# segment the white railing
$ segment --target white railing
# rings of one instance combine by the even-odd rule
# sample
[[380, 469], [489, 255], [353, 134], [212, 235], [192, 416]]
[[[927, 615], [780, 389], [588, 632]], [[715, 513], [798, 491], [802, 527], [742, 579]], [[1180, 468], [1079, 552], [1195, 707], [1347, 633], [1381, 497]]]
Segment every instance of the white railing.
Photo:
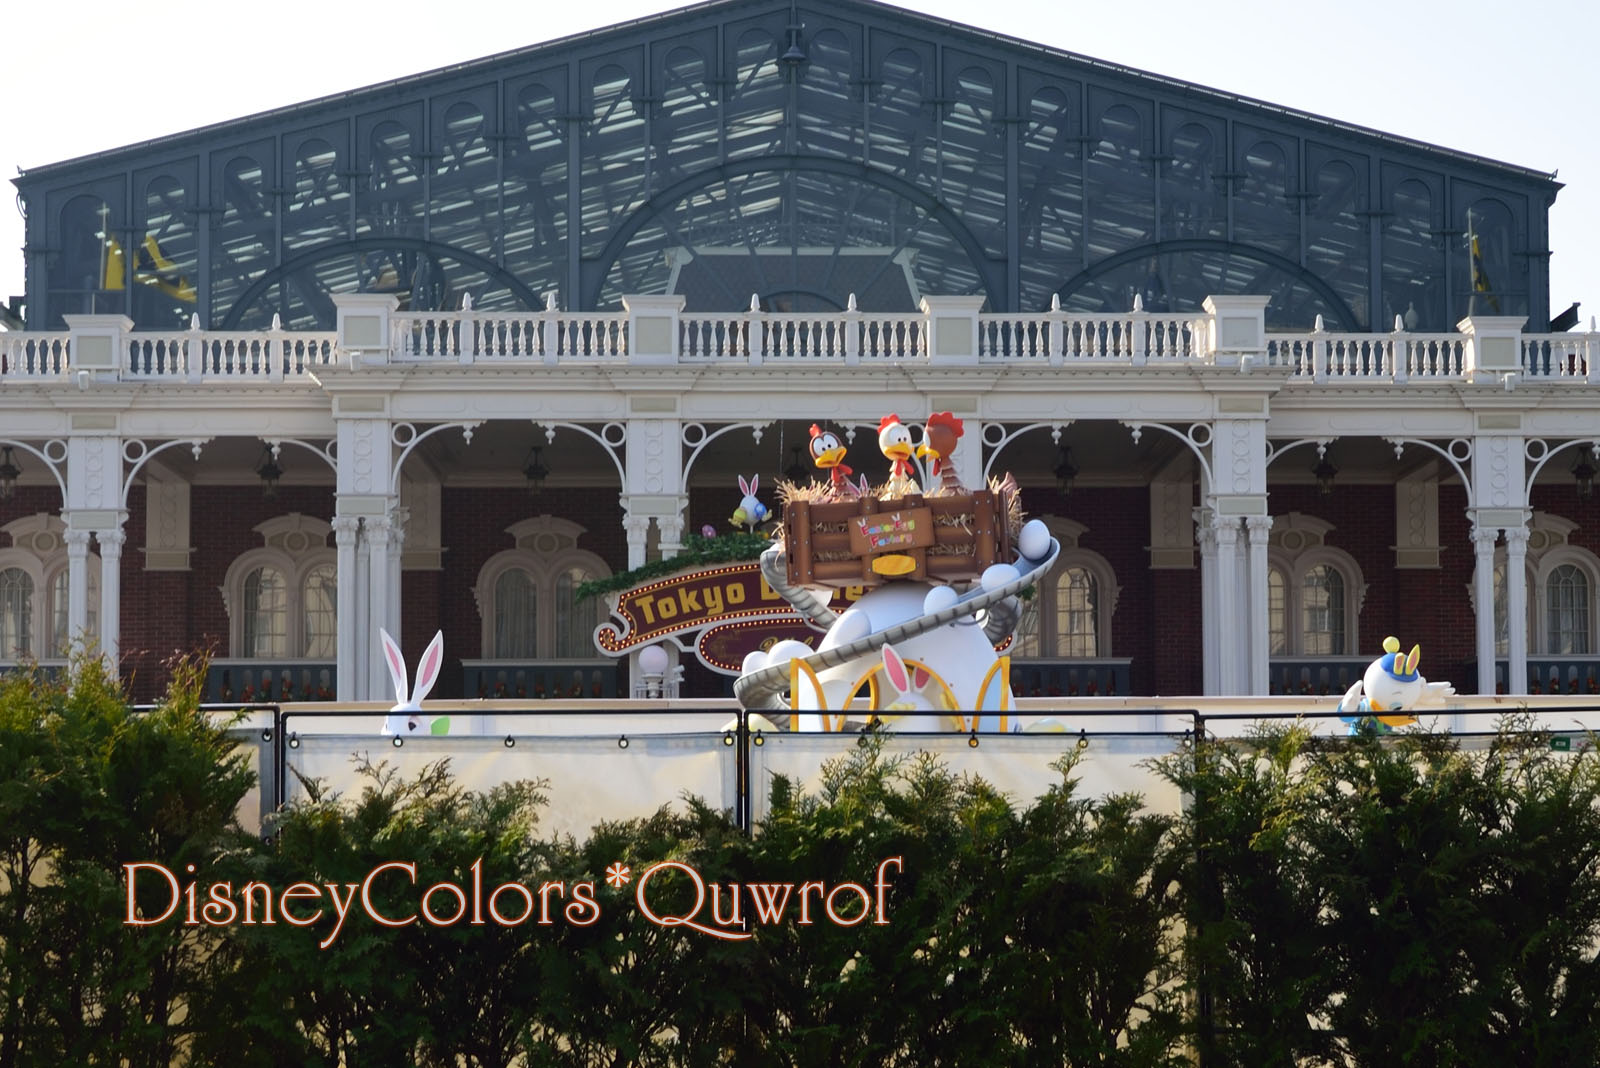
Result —
[[4, 331], [0, 333], [0, 379], [47, 379], [65, 377], [69, 362], [69, 332], [32, 333]]
[[1410, 333], [1400, 323], [1389, 333], [1329, 332], [1317, 322], [1310, 331], [1245, 334], [1240, 342], [1241, 298], [1233, 298], [1230, 348], [1217, 352], [1220, 326], [1211, 315], [1151, 314], [1139, 306], [1120, 314], [1067, 313], [1056, 304], [1042, 313], [980, 313], [974, 297], [927, 298], [921, 313], [895, 314], [858, 311], [852, 300], [843, 313], [687, 312], [668, 298], [631, 298], [632, 310], [606, 312], [562, 311], [551, 301], [541, 311], [393, 311], [363, 303], [367, 331], [373, 314], [382, 314], [383, 341], [342, 342], [337, 332], [265, 331], [129, 331], [121, 319], [82, 320], [65, 332], [0, 332], [0, 382], [98, 381], [117, 380], [169, 383], [244, 383], [302, 381], [334, 362], [354, 370], [377, 363], [452, 366], [509, 364], [611, 366], [632, 364], [840, 366], [910, 361], [935, 366], [1012, 366], [1056, 369], [1191, 364], [1248, 371], [1261, 366], [1286, 374], [1289, 386], [1456, 381], [1600, 383], [1600, 333], [1522, 334], [1493, 319], [1454, 333]]
[[1525, 373], [1531, 378], [1586, 379], [1592, 380], [1600, 375], [1600, 334], [1592, 332], [1587, 334], [1543, 334], [1522, 336], [1522, 362]]
[[626, 313], [562, 313], [549, 308], [543, 312], [399, 312], [392, 314], [390, 329], [390, 358], [397, 362], [471, 363], [478, 362], [554, 362], [562, 358], [614, 361], [627, 355]]

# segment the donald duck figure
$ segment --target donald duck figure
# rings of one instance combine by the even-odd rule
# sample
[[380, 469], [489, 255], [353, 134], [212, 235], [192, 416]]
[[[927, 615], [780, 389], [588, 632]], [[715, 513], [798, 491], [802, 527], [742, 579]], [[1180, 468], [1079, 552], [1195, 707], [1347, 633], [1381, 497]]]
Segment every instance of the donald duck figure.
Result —
[[1415, 644], [1409, 654], [1402, 654], [1400, 642], [1392, 635], [1383, 641], [1385, 654], [1369, 664], [1362, 679], [1351, 686], [1339, 703], [1340, 718], [1350, 725], [1350, 732], [1354, 734], [1365, 728], [1388, 734], [1396, 727], [1416, 723], [1416, 718], [1410, 710], [1427, 707], [1442, 707], [1445, 698], [1456, 693], [1450, 683], [1430, 683], [1417, 671], [1421, 647]]

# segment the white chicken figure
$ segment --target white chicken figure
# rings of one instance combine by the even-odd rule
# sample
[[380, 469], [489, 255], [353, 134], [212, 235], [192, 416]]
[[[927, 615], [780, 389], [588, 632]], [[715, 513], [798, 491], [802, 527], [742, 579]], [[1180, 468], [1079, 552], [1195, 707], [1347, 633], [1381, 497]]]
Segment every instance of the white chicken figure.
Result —
[[1450, 683], [1429, 683], [1417, 670], [1420, 657], [1420, 646], [1415, 644], [1409, 654], [1402, 654], [1400, 641], [1392, 635], [1383, 641], [1385, 654], [1369, 664], [1362, 679], [1352, 685], [1338, 704], [1341, 718], [1350, 725], [1350, 733], [1356, 733], [1364, 723], [1375, 724], [1383, 732], [1416, 722], [1413, 709], [1444, 706], [1444, 699], [1456, 693]]
[[897, 414], [891, 414], [881, 419], [878, 435], [879, 449], [891, 462], [890, 476], [884, 492], [886, 496], [893, 497], [921, 493], [920, 488], [915, 478], [911, 460], [914, 448], [910, 429], [901, 422]]
[[426, 648], [418, 666], [415, 690], [408, 688], [406, 665], [398, 645], [385, 630], [379, 629], [386, 664], [395, 688], [396, 702], [386, 719], [382, 733], [386, 736], [408, 737], [425, 733], [440, 735], [449, 734], [450, 720], [447, 716], [431, 717], [428, 729], [424, 732], [421, 703], [434, 686], [442, 666], [443, 632], [437, 632]]

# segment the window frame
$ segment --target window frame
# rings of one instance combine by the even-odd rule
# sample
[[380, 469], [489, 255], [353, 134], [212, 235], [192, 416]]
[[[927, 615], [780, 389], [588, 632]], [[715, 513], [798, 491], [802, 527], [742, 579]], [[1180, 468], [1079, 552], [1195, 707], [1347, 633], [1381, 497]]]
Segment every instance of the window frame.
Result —
[[[1336, 528], [1326, 521], [1296, 513], [1274, 517], [1268, 552], [1269, 591], [1271, 571], [1277, 571], [1284, 580], [1284, 652], [1269, 655], [1269, 659], [1343, 658], [1360, 655], [1360, 616], [1368, 588], [1359, 564], [1348, 551], [1328, 544], [1326, 539]], [[1339, 574], [1344, 584], [1344, 652], [1328, 654], [1307, 654], [1304, 621], [1304, 592], [1306, 576], [1318, 566], [1325, 566]], [[1269, 652], [1272, 638], [1269, 592]]]
[[[310, 660], [321, 663], [334, 658], [308, 656], [305, 651], [304, 588], [306, 579], [314, 569], [331, 564], [338, 582], [337, 551], [326, 543], [332, 528], [328, 522], [298, 513], [291, 513], [264, 521], [253, 529], [269, 543], [250, 549], [236, 556], [229, 566], [220, 589], [229, 623], [229, 658], [257, 662]], [[258, 657], [245, 650], [244, 585], [248, 577], [260, 567], [273, 567], [284, 575], [286, 588], [285, 655]]]
[[[517, 569], [526, 572], [532, 581], [535, 603], [534, 660], [576, 659], [557, 655], [556, 603], [559, 578], [568, 568], [580, 567], [596, 578], [609, 577], [613, 572], [603, 558], [589, 550], [578, 548], [576, 542], [588, 530], [577, 523], [547, 515], [524, 520], [506, 529], [517, 541], [517, 547], [496, 552], [481, 566], [473, 590], [480, 617], [480, 658], [521, 663], [521, 658], [501, 656], [497, 647], [495, 622], [497, 586], [504, 574]], [[579, 659], [599, 659], [602, 655], [597, 648]], [[597, 615], [597, 626], [606, 620], [605, 612]]]
[[[1113, 619], [1121, 592], [1112, 565], [1101, 554], [1079, 546], [1079, 538], [1090, 529], [1076, 521], [1057, 516], [1046, 516], [1041, 518], [1062, 548], [1056, 564], [1036, 586], [1034, 598], [1025, 605], [1012, 646], [1012, 656], [1019, 661], [1102, 659], [1113, 657]], [[1096, 584], [1095, 627], [1096, 653], [1091, 657], [1070, 656], [1044, 650], [1058, 650], [1057, 592], [1059, 580], [1075, 567], [1087, 571]], [[1024, 655], [1021, 651], [1024, 642], [1023, 633], [1031, 617], [1040, 652], [1036, 655]]]
[[[55, 584], [58, 576], [69, 571], [70, 560], [65, 541], [66, 523], [58, 517], [45, 513], [35, 513], [13, 521], [0, 528], [0, 532], [11, 535], [12, 545], [0, 550], [0, 571], [16, 567], [27, 573], [33, 584], [29, 613], [30, 645], [26, 658], [42, 664], [63, 664], [70, 654], [57, 651], [58, 637], [55, 632]], [[88, 618], [87, 637], [91, 642], [99, 636], [99, 588], [101, 569], [98, 553], [90, 552], [85, 555], [88, 596]], [[0, 665], [13, 666], [21, 661], [8, 650], [0, 649]], [[41, 551], [36, 540], [40, 535], [52, 539], [54, 545]]]
[[[1529, 542], [1525, 557], [1526, 594], [1525, 601], [1527, 617], [1524, 622], [1527, 656], [1540, 658], [1593, 657], [1600, 654], [1600, 557], [1584, 547], [1570, 544], [1567, 537], [1580, 528], [1572, 520], [1535, 511], [1528, 526]], [[1588, 653], [1558, 654], [1550, 651], [1548, 580], [1556, 569], [1565, 565], [1574, 565], [1588, 580]], [[1499, 607], [1504, 598], [1504, 586], [1491, 579], [1491, 593], [1494, 599], [1495, 659], [1503, 659], [1509, 656], [1509, 643], [1502, 652], [1499, 636], [1502, 619]], [[1495, 576], [1506, 575], [1507, 554], [1503, 540], [1496, 547], [1492, 566]], [[1476, 614], [1475, 573], [1468, 585], [1468, 592]]]

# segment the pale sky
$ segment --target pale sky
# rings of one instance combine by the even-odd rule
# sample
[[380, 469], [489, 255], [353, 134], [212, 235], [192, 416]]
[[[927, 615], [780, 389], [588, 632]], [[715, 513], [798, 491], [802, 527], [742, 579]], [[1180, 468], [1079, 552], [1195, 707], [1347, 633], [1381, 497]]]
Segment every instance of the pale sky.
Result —
[[[1543, 171], [1558, 171], [1563, 188], [1551, 212], [1551, 312], [1582, 300], [1581, 323], [1600, 312], [1600, 85], [1592, 56], [1600, 45], [1600, 4], [1590, 0], [1454, 0], [1448, 5], [1420, 0], [1342, 0], [1338, 3], [1286, 3], [1281, 0], [1142, 0], [1136, 3], [926, 0], [899, 6], [1121, 64]], [[188, 0], [49, 3], [15, 3], [1, 20], [7, 42], [0, 63], [0, 169], [8, 179], [22, 170], [356, 88], [672, 9], [660, 0], [610, 0], [589, 4], [385, 0], [384, 4], [289, 0], [254, 6]], [[23, 292], [23, 224], [13, 196], [0, 209], [0, 297]]]

